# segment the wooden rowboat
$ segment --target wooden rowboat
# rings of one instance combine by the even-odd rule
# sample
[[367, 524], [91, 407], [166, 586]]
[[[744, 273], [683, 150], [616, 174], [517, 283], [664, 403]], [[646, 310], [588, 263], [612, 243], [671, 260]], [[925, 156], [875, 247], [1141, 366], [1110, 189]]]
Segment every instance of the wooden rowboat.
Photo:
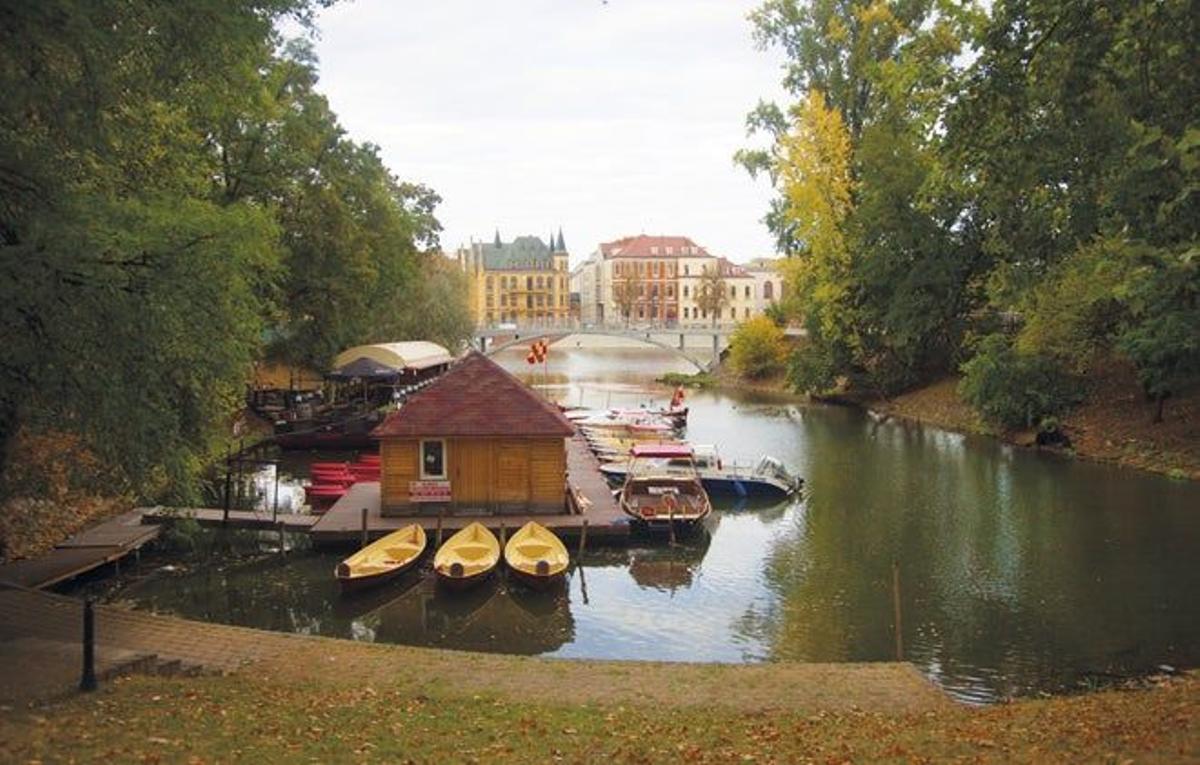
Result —
[[561, 581], [569, 564], [568, 550], [555, 534], [536, 522], [530, 521], [520, 528], [507, 542], [504, 549], [504, 557], [514, 577], [526, 584], [541, 589]]
[[354, 591], [381, 583], [397, 576], [415, 565], [427, 547], [426, 533], [419, 524], [411, 524], [391, 533], [361, 549], [341, 562], [335, 569], [335, 575], [343, 593]]
[[439, 582], [455, 588], [465, 588], [475, 585], [487, 578], [497, 567], [501, 554], [498, 540], [488, 529], [478, 522], [472, 522], [447, 540], [437, 552], [434, 561], [434, 569]]

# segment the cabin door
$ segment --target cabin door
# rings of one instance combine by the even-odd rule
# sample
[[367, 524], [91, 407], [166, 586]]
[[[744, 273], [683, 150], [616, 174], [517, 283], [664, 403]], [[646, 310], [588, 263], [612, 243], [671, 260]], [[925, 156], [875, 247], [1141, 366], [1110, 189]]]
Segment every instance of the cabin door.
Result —
[[495, 480], [496, 492], [495, 499], [496, 503], [503, 506], [528, 506], [530, 499], [530, 462], [528, 445], [520, 442], [502, 442], [497, 446]]
[[459, 507], [486, 508], [491, 504], [490, 490], [493, 482], [492, 448], [490, 441], [457, 439], [451, 445], [450, 462], [452, 469], [451, 478], [454, 504]]

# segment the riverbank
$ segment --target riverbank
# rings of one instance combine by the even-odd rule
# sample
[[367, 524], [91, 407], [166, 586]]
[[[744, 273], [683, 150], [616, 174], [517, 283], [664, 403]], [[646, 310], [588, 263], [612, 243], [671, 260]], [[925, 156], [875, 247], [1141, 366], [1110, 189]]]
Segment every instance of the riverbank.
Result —
[[[924, 762], [965, 758], [973, 762], [1188, 762], [1200, 756], [1200, 679], [1190, 676], [1169, 680], [1150, 690], [1104, 692], [975, 708], [951, 705], [920, 709], [794, 708], [788, 697], [807, 688], [779, 689], [779, 695], [752, 707], [711, 706], [725, 694], [739, 695], [758, 681], [735, 681], [713, 696], [694, 696], [690, 683], [675, 684], [661, 673], [617, 672], [598, 662], [569, 662], [562, 666], [592, 667], [587, 685], [555, 690], [555, 673], [539, 677], [531, 660], [511, 659], [486, 669], [528, 672], [529, 690], [516, 698], [508, 691], [493, 692], [477, 681], [458, 687], [455, 677], [479, 678], [471, 655], [456, 672], [434, 678], [421, 663], [364, 675], [348, 671], [336, 651], [320, 669], [298, 678], [295, 671], [277, 675], [251, 668], [229, 676], [192, 678], [131, 677], [50, 706], [0, 714], [0, 759], [9, 762], [57, 761], [204, 762], [544, 762], [687, 763]], [[654, 695], [630, 700], [632, 688], [653, 687]], [[621, 692], [606, 699], [605, 688]]]
[[[1153, 423], [1154, 405], [1146, 401], [1130, 367], [1116, 365], [1090, 376], [1085, 384], [1083, 402], [1060, 419], [1062, 429], [1071, 446], [1054, 450], [1084, 459], [1122, 465], [1181, 479], [1200, 480], [1200, 389], [1168, 399], [1163, 423]], [[960, 433], [989, 436], [1014, 445], [1036, 448], [1036, 433], [1029, 431], [1004, 431], [989, 425], [958, 394], [959, 375], [949, 376], [888, 399], [869, 396], [842, 395], [825, 400], [830, 403], [860, 407], [882, 416], [896, 417]], [[722, 366], [715, 375], [715, 388], [720, 389], [794, 396], [784, 374], [758, 380], [744, 379]]]
[[[1200, 480], [1200, 390], [1170, 399], [1165, 409], [1163, 423], [1153, 423], [1154, 406], [1146, 401], [1131, 369], [1117, 366], [1089, 378], [1085, 385], [1083, 402], [1060, 418], [1062, 430], [1071, 443], [1067, 449], [1055, 449], [1085, 459], [1122, 465], [1182, 479]], [[988, 426], [958, 394], [959, 377], [946, 378], [887, 400], [873, 398], [859, 403], [878, 414], [904, 418], [958, 432], [993, 436], [1014, 445], [1034, 447], [1036, 435], [1033, 431], [1004, 431]]]

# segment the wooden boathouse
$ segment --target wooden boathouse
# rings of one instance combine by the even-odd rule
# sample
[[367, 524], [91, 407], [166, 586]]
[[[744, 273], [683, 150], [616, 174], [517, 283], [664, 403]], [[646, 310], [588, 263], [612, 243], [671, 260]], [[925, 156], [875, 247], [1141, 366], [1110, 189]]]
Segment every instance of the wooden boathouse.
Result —
[[386, 516], [412, 515], [426, 511], [454, 514], [567, 513], [567, 440], [575, 431], [559, 410], [499, 365], [474, 351], [414, 396], [399, 410], [390, 414], [371, 434], [379, 440], [381, 459], [381, 515]]

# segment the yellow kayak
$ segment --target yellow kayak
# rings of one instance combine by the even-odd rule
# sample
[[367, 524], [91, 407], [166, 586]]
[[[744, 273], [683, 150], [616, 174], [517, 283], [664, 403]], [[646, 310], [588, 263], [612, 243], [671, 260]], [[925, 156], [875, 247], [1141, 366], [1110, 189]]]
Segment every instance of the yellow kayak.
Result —
[[536, 522], [530, 521], [523, 526], [507, 541], [504, 551], [504, 557], [513, 574], [522, 581], [536, 587], [545, 587], [563, 576], [569, 564], [569, 558], [567, 549], [555, 534]]
[[458, 587], [470, 586], [486, 578], [498, 565], [500, 558], [500, 548], [498, 540], [488, 529], [478, 522], [473, 522], [449, 538], [437, 552], [434, 561], [434, 570], [441, 582]]
[[379, 583], [398, 575], [415, 565], [426, 548], [427, 542], [425, 533], [420, 525], [412, 524], [391, 533], [361, 549], [347, 558], [335, 568], [335, 575], [344, 593]]

